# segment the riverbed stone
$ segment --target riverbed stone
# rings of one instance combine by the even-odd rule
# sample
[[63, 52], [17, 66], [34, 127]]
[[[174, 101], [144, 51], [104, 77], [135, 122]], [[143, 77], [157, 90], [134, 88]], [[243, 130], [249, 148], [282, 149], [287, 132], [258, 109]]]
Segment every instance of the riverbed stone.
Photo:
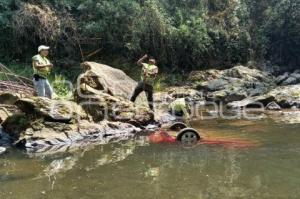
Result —
[[0, 147], [0, 155], [4, 154], [6, 152], [6, 148], [2, 147]]
[[277, 110], [275, 111], [280, 110], [281, 110], [281, 108], [277, 103], [273, 101], [274, 102], [269, 102], [271, 103], [267, 104], [266, 109], [269, 110]]

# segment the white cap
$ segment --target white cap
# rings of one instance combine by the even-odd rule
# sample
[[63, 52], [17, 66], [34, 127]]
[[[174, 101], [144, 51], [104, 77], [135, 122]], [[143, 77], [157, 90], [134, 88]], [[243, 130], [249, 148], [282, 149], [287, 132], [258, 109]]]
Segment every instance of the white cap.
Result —
[[42, 45], [38, 47], [38, 52], [42, 51], [43, 50], [49, 50], [51, 48], [48, 46]]

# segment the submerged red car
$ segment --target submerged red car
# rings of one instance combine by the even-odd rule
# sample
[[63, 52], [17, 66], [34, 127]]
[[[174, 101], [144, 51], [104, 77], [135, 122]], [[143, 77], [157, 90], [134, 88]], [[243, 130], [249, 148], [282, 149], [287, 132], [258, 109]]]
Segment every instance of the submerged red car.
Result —
[[163, 143], [180, 143], [188, 145], [206, 144], [207, 145], [220, 145], [222, 146], [232, 148], [230, 147], [239, 148], [245, 148], [252, 147], [256, 146], [256, 143], [246, 140], [233, 139], [215, 138], [210, 138], [202, 136], [201, 135], [198, 131], [192, 128], [187, 127], [187, 125], [179, 122], [174, 124], [169, 127], [161, 129], [158, 131], [149, 135], [149, 141], [156, 144]]

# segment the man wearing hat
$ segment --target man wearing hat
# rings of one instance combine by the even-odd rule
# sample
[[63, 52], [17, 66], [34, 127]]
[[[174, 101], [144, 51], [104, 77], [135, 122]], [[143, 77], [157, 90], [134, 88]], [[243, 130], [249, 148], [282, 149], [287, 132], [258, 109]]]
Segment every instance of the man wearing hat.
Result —
[[34, 72], [33, 79], [34, 86], [38, 96], [43, 97], [52, 98], [53, 90], [47, 78], [50, 73], [52, 68], [53, 68], [53, 64], [47, 59], [49, 52], [50, 47], [42, 45], [38, 47], [38, 54], [33, 57], [32, 58], [32, 64]]
[[144, 60], [148, 58], [149, 58], [147, 54], [142, 57], [142, 58], [138, 60], [137, 64], [142, 67], [141, 81], [137, 85], [131, 98], [131, 101], [134, 102], [138, 96], [138, 95], [144, 91], [146, 92], [149, 106], [152, 111], [154, 109], [153, 104], [153, 88], [154, 82], [157, 76], [158, 72], [158, 68], [156, 65], [156, 60], [152, 58], [151, 57], [148, 61], [148, 63], [144, 63]]

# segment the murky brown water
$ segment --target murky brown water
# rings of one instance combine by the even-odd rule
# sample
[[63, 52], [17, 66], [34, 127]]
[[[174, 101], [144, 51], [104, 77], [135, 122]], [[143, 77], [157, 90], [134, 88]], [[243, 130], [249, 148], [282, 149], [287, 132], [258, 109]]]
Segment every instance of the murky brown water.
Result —
[[140, 137], [135, 140], [131, 140], [99, 146], [84, 147], [80, 150], [49, 156], [33, 156], [14, 150], [0, 157], [0, 198], [34, 199], [47, 198], [111, 198], [124, 199], [157, 198], [161, 199], [176, 198], [180, 199], [247, 198], [300, 198], [300, 124], [290, 124], [276, 123], [270, 118], [256, 121], [238, 120], [233, 121], [227, 120], [219, 120], [197, 121], [192, 125], [211, 139], [232, 139], [245, 140], [256, 145], [244, 148], [226, 147], [219, 145], [199, 145], [193, 148], [185, 148], [176, 144], [149, 144], [146, 137]]

